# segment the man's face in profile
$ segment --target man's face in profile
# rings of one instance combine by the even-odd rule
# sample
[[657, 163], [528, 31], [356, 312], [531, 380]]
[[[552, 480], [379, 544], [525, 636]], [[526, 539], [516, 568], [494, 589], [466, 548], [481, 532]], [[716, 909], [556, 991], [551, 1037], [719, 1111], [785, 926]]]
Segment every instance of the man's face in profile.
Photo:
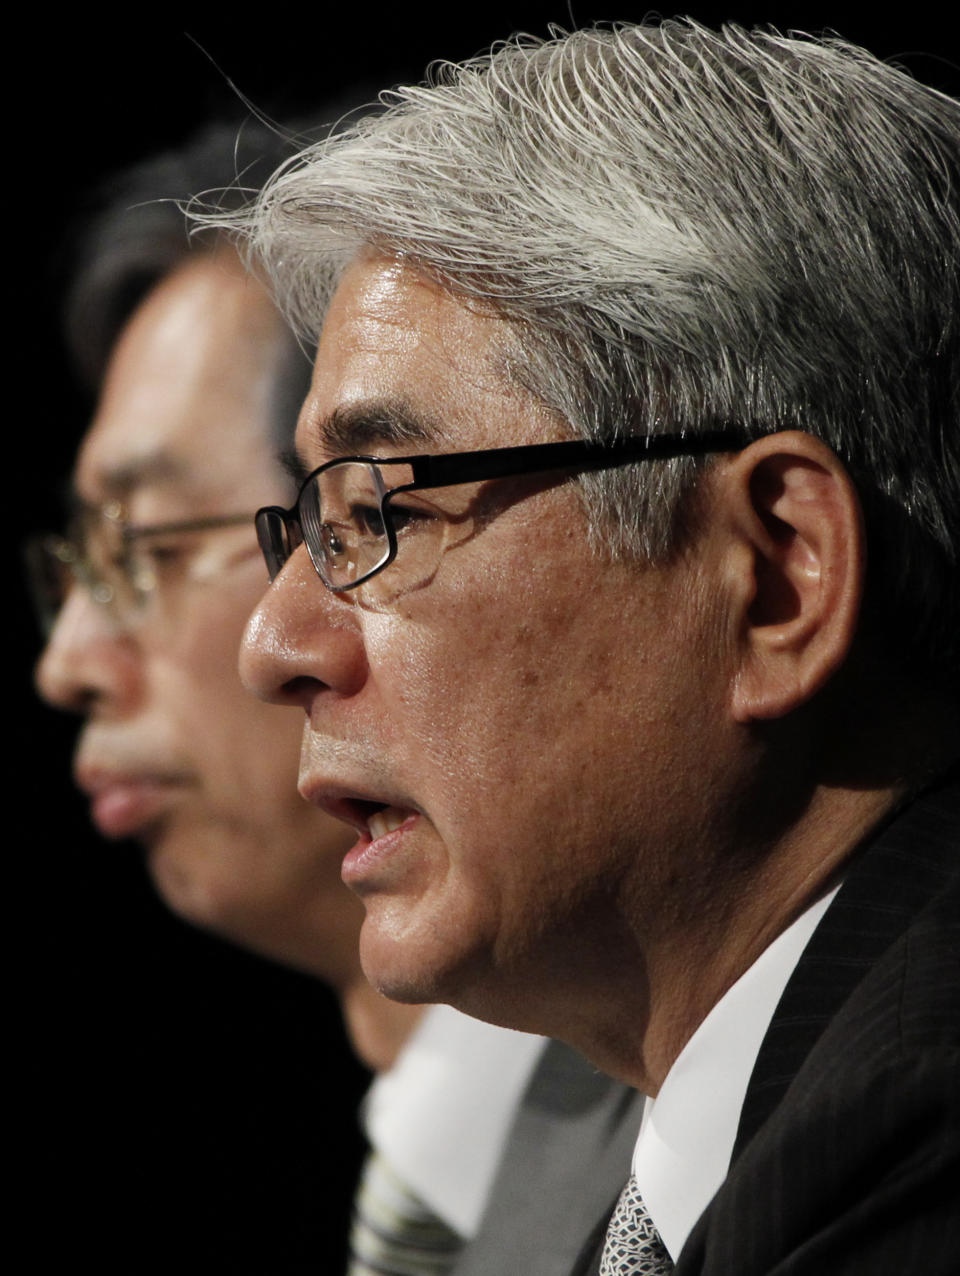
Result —
[[[299, 800], [294, 785], [300, 726], [294, 716], [258, 703], [243, 690], [236, 672], [236, 654], [243, 623], [266, 583], [251, 520], [236, 526], [149, 537], [137, 543], [138, 558], [154, 585], [139, 602], [120, 611], [100, 605], [83, 586], [71, 588], [37, 674], [45, 698], [85, 715], [75, 761], [77, 783], [89, 794], [95, 825], [108, 837], [134, 836], [146, 848], [151, 873], [168, 903], [190, 919], [327, 977], [335, 977], [355, 943], [355, 907], [338, 880], [342, 831]], [[286, 488], [273, 456], [272, 424], [286, 339], [271, 302], [231, 254], [196, 256], [158, 285], [134, 314], [113, 349], [97, 412], [77, 458], [74, 481], [77, 499], [93, 511], [118, 507], [132, 528], [251, 513], [260, 503], [285, 497]]]
[[[542, 1007], [545, 981], [514, 978], [536, 969], [562, 997], [615, 948], [633, 954], [636, 937], [623, 933], [619, 895], [627, 868], [644, 855], [649, 903], [640, 909], [656, 928], [660, 891], [705, 812], [697, 758], [710, 743], [703, 706], [716, 691], [714, 668], [690, 656], [706, 643], [710, 608], [699, 599], [694, 563], [659, 571], [605, 561], [591, 550], [578, 494], [569, 483], [538, 477], [423, 493], [418, 518], [403, 519], [396, 562], [366, 585], [340, 595], [327, 592], [301, 548], [288, 563], [251, 622], [244, 657], [245, 678], [259, 693], [304, 706], [309, 718], [301, 759], [301, 793], [354, 823], [360, 834], [344, 865], [344, 878], [366, 904], [360, 956], [371, 981], [399, 999], [444, 1000], [519, 1025], [526, 982]], [[396, 262], [363, 258], [346, 271], [320, 341], [312, 390], [298, 427], [298, 450], [308, 470], [346, 451], [383, 456], [492, 447], [562, 438], [562, 425], [501, 373], [504, 321], [460, 303]], [[457, 528], [429, 579], [401, 589], [404, 551], [424, 517], [448, 518]], [[389, 424], [400, 417], [409, 438], [391, 442]]]

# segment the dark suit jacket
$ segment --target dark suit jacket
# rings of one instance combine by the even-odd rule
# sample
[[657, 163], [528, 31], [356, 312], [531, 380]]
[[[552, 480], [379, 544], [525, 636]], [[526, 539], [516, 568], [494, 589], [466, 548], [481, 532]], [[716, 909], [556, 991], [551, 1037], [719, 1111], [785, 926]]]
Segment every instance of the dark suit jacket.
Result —
[[478, 1235], [466, 1248], [454, 1270], [456, 1276], [551, 1276], [569, 1271], [582, 1246], [584, 1237], [606, 1220], [611, 1202], [629, 1175], [632, 1152], [640, 1126], [643, 1100], [637, 1092], [603, 1075], [568, 1046], [551, 1041], [534, 1073], [518, 1112]]
[[[689, 1237], [677, 1263], [677, 1276], [955, 1276], [960, 1269], [960, 786], [954, 783], [925, 794], [896, 818], [851, 863], [845, 882], [807, 947], [781, 999], [763, 1043], [748, 1087], [729, 1175]], [[599, 1246], [589, 1246], [593, 1260], [574, 1270], [599, 1271]]]

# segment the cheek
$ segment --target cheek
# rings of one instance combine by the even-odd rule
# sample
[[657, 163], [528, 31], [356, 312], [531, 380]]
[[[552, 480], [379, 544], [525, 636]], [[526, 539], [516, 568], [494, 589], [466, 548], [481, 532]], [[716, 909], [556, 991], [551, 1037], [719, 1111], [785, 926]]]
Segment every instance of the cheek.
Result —
[[225, 591], [210, 591], [202, 606], [196, 605], [177, 627], [176, 639], [157, 653], [153, 694], [158, 709], [176, 718], [185, 743], [211, 770], [220, 759], [258, 753], [261, 769], [274, 767], [274, 751], [282, 751], [292, 778], [295, 774], [295, 760], [301, 724], [297, 714], [258, 702], [241, 684], [238, 669], [239, 646], [245, 622], [256, 598], [251, 590], [228, 595]]
[[417, 773], [433, 788], [463, 786], [465, 768], [481, 799], [486, 783], [495, 783], [513, 766], [509, 760], [519, 746], [516, 719], [526, 719], [532, 710], [541, 719], [547, 707], [537, 693], [542, 677], [542, 654], [531, 641], [531, 626], [526, 618], [508, 611], [501, 596], [482, 604], [467, 592], [459, 597], [445, 601], [442, 624], [418, 621], [415, 609], [383, 618], [368, 632], [366, 644], [371, 680], [375, 685], [377, 701], [385, 707], [381, 723], [385, 745], [417, 763]]
[[677, 589], [611, 569], [604, 587], [597, 587], [590, 564], [578, 573], [528, 571], [521, 586], [504, 575], [495, 576], [496, 590], [467, 590], [446, 609], [444, 626], [417, 624], [415, 613], [385, 622], [373, 658], [390, 649], [403, 652], [379, 690], [392, 705], [385, 717], [397, 731], [394, 742], [420, 787], [415, 788], [451, 857], [473, 881], [497, 874], [505, 892], [522, 891], [532, 875], [550, 880], [550, 890], [574, 889], [600, 844], [613, 872], [628, 860], [639, 829], [651, 826], [656, 794], [675, 791], [681, 774], [697, 770], [697, 750], [691, 746], [705, 699], [690, 654], [697, 642]]
[[506, 838], [526, 841], [559, 824], [564, 834], [593, 819], [583, 810], [583, 776], [598, 765], [607, 769], [622, 752], [620, 736], [630, 715], [624, 711], [615, 661], [623, 657], [620, 630], [593, 606], [589, 592], [580, 585], [558, 592], [553, 574], [530, 571], [521, 588], [508, 574], [487, 574], [484, 593], [466, 588], [444, 608], [444, 625], [417, 623], [415, 611], [384, 619], [368, 636], [367, 649], [380, 703], [389, 707], [382, 717], [391, 736], [387, 746], [403, 757], [414, 780], [416, 797], [426, 804], [442, 838], [453, 846], [482, 827], [489, 843], [479, 854], [484, 864]]
[[240, 686], [238, 668], [239, 648], [245, 625], [262, 592], [243, 577], [231, 588], [225, 581], [198, 590], [185, 603], [181, 614], [177, 619], [172, 637], [165, 649], [170, 665], [180, 669], [185, 679], [193, 679], [199, 696], [208, 687]]

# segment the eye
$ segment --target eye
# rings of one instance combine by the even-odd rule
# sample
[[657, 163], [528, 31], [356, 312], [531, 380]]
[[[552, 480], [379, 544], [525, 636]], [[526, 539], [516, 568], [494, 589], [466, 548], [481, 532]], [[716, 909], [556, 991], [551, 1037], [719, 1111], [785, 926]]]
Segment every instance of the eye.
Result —
[[148, 562], [156, 569], [169, 569], [186, 560], [191, 552], [191, 546], [181, 539], [180, 541], [170, 540], [143, 540], [136, 548], [135, 557], [142, 561]]
[[385, 537], [385, 528], [380, 508], [375, 505], [358, 503], [351, 506], [350, 513], [350, 519], [352, 524], [358, 531], [362, 535], [379, 539]]
[[345, 544], [331, 523], [323, 523], [320, 529], [320, 534], [324, 552], [329, 559], [334, 560], [345, 552]]
[[186, 569], [189, 561], [189, 548], [182, 541], [157, 539], [143, 539], [129, 548], [126, 560], [126, 571], [134, 585], [139, 589], [146, 591], [152, 590], [161, 579], [174, 577]]

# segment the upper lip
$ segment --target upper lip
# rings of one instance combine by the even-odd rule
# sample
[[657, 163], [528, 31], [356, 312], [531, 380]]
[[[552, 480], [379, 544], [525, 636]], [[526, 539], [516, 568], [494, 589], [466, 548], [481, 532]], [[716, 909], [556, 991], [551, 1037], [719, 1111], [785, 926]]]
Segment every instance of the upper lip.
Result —
[[392, 807], [413, 811], [418, 809], [408, 800], [381, 794], [376, 794], [320, 780], [303, 780], [299, 787], [300, 794], [313, 805], [334, 817], [352, 826], [362, 833], [369, 833], [369, 818], [376, 810]]
[[117, 785], [154, 784], [158, 785], [183, 783], [187, 779], [183, 773], [173, 770], [164, 770], [134, 764], [86, 762], [79, 758], [74, 768], [75, 782], [82, 791], [92, 798], [109, 788]]

